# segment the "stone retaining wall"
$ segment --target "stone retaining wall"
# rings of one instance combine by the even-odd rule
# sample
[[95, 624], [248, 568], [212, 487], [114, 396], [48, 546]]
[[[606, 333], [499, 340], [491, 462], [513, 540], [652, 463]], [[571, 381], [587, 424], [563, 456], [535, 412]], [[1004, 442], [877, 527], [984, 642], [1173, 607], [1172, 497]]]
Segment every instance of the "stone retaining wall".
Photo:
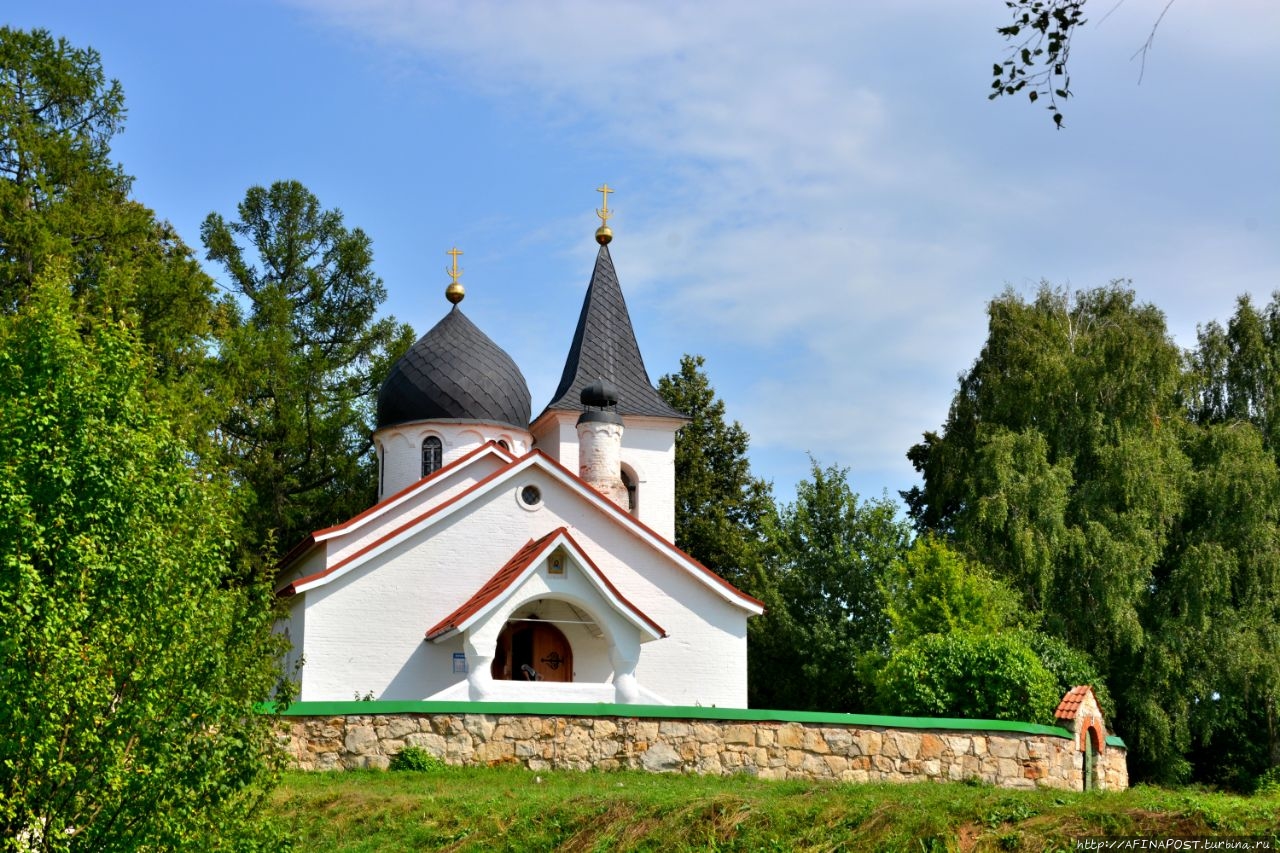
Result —
[[[903, 728], [796, 722], [515, 714], [447, 713], [382, 713], [285, 717], [289, 750], [296, 768], [311, 770], [387, 767], [391, 756], [407, 746], [418, 746], [454, 765], [520, 764], [531, 770], [641, 769], [651, 771], [724, 775], [743, 773], [767, 779], [823, 779], [855, 782], [977, 779], [1008, 788], [1083, 788], [1085, 759], [1074, 738], [1052, 734], [954, 729]], [[1129, 785], [1124, 747], [1105, 744], [1094, 765], [1097, 789], [1122, 789]]]

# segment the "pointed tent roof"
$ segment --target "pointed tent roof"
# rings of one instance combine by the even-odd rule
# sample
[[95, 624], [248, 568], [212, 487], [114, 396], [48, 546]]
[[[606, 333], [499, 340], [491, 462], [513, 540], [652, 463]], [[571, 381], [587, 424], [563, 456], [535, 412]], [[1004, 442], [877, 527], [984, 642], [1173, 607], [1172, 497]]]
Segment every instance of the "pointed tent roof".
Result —
[[584, 387], [599, 379], [605, 379], [615, 384], [620, 391], [617, 412], [622, 415], [644, 415], [688, 420], [687, 416], [674, 409], [663, 400], [649, 380], [608, 248], [601, 245], [560, 383], [546, 410], [584, 411], [578, 396]]

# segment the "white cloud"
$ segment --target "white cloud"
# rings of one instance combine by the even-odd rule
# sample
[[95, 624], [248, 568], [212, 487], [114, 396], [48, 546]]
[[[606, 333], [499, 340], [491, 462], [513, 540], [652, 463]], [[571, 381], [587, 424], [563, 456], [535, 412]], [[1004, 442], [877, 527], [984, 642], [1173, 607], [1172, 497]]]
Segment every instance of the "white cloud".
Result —
[[[983, 305], [1011, 278], [1017, 286], [1046, 276], [1084, 288], [1119, 275], [1166, 274], [1180, 315], [1224, 301], [1193, 298], [1194, 272], [1218, 267], [1229, 288], [1280, 267], [1275, 248], [1232, 255], [1240, 234], [1231, 226], [1198, 243], [1188, 237], [1209, 227], [1193, 204], [1180, 211], [1166, 201], [1183, 190], [1175, 175], [1145, 168], [1141, 153], [1126, 161], [1108, 135], [1150, 132], [1137, 117], [1109, 118], [1105, 89], [1071, 105], [1093, 137], [1056, 134], [1035, 107], [984, 102], [989, 62], [1000, 55], [1001, 8], [984, 17], [940, 1], [897, 4], [702, 2], [412, 2], [408, 0], [294, 0], [333, 24], [391, 48], [388, 61], [422, 63], [457, 84], [649, 163], [614, 201], [625, 209], [624, 287], [659, 306], [693, 351], [709, 336], [734, 356], [711, 377], [759, 445], [832, 453], [851, 465], [901, 472], [903, 451], [944, 417], [956, 373], [972, 362], [984, 335]], [[1242, 53], [1254, 57], [1258, 32], [1275, 33], [1276, 8], [1259, 2], [1185, 3], [1171, 9], [1159, 35], [1173, 55], [1191, 41], [1228, 63], [1224, 46], [1237, 39]], [[1091, 33], [1084, 59], [1124, 42], [1143, 13], [1164, 5], [1135, 3]], [[1145, 141], [1183, 152], [1184, 163], [1203, 156], [1189, 139]], [[1166, 107], [1152, 95], [1143, 108], [1155, 113]]]

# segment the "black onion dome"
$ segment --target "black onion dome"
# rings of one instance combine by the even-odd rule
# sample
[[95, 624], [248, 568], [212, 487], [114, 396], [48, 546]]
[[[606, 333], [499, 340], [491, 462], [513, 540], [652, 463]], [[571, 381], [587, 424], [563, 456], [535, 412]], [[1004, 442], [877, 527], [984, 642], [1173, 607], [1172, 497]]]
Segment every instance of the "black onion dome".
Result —
[[531, 399], [525, 378], [511, 357], [469, 320], [456, 305], [451, 311], [397, 360], [378, 393], [377, 428], [419, 420], [466, 420], [492, 422], [526, 430], [530, 421]]

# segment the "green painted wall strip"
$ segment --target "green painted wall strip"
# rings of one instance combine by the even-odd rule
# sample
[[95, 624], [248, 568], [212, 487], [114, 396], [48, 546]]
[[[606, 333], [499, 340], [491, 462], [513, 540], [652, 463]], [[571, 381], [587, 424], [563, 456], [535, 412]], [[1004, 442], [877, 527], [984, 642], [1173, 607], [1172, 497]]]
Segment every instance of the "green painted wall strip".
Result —
[[[791, 722], [885, 728], [1008, 732], [1072, 738], [1072, 734], [1062, 727], [1012, 721], [888, 716], [818, 712], [678, 706], [622, 705], [602, 703], [443, 702], [386, 700], [374, 701], [295, 702], [282, 712], [282, 716], [338, 716], [418, 713], [423, 714], [464, 714], [621, 717], [759, 722]], [[1107, 737], [1107, 744], [1124, 748], [1124, 743], [1119, 737]], [[265, 704], [260, 710], [270, 714], [275, 708]]]

